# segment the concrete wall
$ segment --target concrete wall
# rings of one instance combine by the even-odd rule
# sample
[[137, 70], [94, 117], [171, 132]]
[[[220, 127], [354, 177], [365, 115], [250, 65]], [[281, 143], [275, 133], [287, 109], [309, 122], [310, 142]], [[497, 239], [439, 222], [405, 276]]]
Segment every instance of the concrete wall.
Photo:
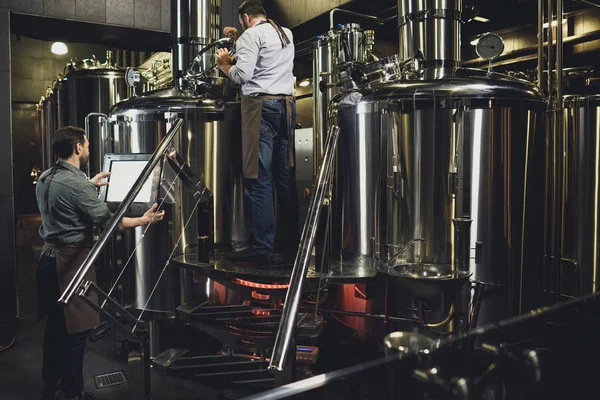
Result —
[[0, 7], [8, 8], [10, 11], [40, 16], [114, 25], [169, 32], [170, 28], [170, 5], [169, 0], [9, 0], [0, 0]]
[[53, 54], [50, 50], [52, 42], [37, 40], [13, 34], [11, 35], [12, 95], [12, 102], [32, 102], [37, 103], [58, 74], [62, 73], [67, 63], [72, 59], [88, 59], [95, 55], [97, 59], [103, 62], [107, 50], [112, 50], [115, 55], [117, 50], [104, 46], [81, 43], [66, 43], [69, 53], [62, 55]]

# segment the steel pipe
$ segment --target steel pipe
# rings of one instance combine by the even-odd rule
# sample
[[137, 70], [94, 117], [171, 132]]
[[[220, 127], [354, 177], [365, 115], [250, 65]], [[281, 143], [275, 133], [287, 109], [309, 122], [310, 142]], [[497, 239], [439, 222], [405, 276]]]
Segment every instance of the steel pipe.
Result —
[[331, 30], [334, 29], [334, 16], [335, 12], [339, 12], [361, 17], [366, 18], [373, 19], [380, 23], [381, 23], [381, 19], [375, 16], [360, 13], [347, 10], [343, 9], [335, 8], [329, 12], [330, 25], [329, 29]]
[[58, 302], [66, 305], [81, 286], [85, 279], [87, 273], [102, 252], [112, 234], [117, 230], [124, 215], [135, 199], [144, 184], [162, 157], [168, 146], [178, 132], [180, 131], [183, 124], [183, 119], [177, 117], [167, 134], [160, 143], [150, 159], [124, 200], [117, 209], [88, 255], [59, 299]]
[[[564, 7], [563, 0], [557, 0], [557, 34], [556, 47], [557, 45], [556, 54], [556, 102], [558, 111], [562, 110], [563, 98], [562, 100], [563, 92], [563, 27], [562, 22], [564, 14]], [[549, 30], [551, 25], [549, 24]]]
[[[548, 0], [547, 5], [548, 28], [547, 32], [548, 50], [547, 62], [548, 66], [548, 71], [553, 71], [553, 32], [552, 28], [553, 12], [553, 0]], [[547, 89], [547, 96], [550, 107], [553, 109], [554, 100], [553, 85], [553, 80], [552, 75], [550, 72], [548, 76]]]
[[538, 0], [538, 22], [537, 20], [538, 28], [538, 38], [537, 69], [538, 67], [537, 73], [538, 85], [543, 93], [544, 89], [543, 78], [543, 74], [544, 66], [543, 68], [544, 46], [543, 16], [544, 6], [544, 0]]
[[312, 199], [307, 217], [304, 226], [299, 247], [290, 279], [279, 326], [274, 345], [269, 368], [279, 372], [283, 372], [286, 361], [295, 332], [297, 315], [302, 294], [302, 290], [317, 232], [318, 224], [331, 177], [337, 146], [340, 128], [334, 125], [330, 127], [323, 159], [323, 163], [320, 167], [314, 195]]
[[[89, 113], [85, 118], [85, 123], [84, 127], [85, 131], [85, 135], [90, 139], [90, 126], [89, 119], [92, 117], [98, 116], [100, 120], [104, 121], [105, 126], [103, 130], [101, 130], [101, 138], [100, 143], [90, 143], [94, 146], [99, 146], [100, 152], [99, 154], [106, 154], [106, 150], [104, 147], [106, 139], [106, 135], [108, 128], [108, 116], [103, 113]], [[87, 175], [90, 176], [90, 163], [88, 163], [87, 168]]]

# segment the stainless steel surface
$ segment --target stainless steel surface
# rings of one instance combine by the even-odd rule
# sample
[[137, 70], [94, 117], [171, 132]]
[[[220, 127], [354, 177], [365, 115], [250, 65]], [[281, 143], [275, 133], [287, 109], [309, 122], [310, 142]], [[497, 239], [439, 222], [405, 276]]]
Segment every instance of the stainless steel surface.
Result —
[[329, 130], [323, 161], [318, 176], [308, 215], [306, 219], [288, 288], [285, 299], [279, 328], [276, 337], [270, 362], [269, 369], [283, 372], [286, 365], [286, 361], [295, 332], [297, 314], [302, 294], [302, 289], [309, 264], [313, 247], [314, 247], [318, 224], [324, 201], [330, 182], [340, 129], [336, 126], [332, 125]]
[[400, 46], [399, 55], [401, 60], [413, 57], [418, 50], [423, 51], [426, 67], [456, 67], [460, 65], [461, 57], [460, 49], [462, 9], [462, 0], [398, 0], [398, 25]]
[[49, 87], [46, 92], [44, 104], [44, 114], [45, 124], [44, 122], [47, 147], [46, 145], [46, 158], [47, 168], [53, 166], [56, 161], [53, 148], [53, 139], [58, 128], [57, 117], [58, 119], [58, 103], [55, 91]]
[[45, 109], [45, 99], [46, 98], [42, 97], [39, 102], [36, 109], [36, 124], [38, 128], [40, 144], [40, 160], [41, 164], [39, 167], [43, 170], [48, 169], [47, 154], [47, 148], [50, 144], [48, 142], [48, 138], [46, 130]]
[[[103, 155], [112, 151], [111, 146], [111, 141], [109, 140], [108, 129], [108, 115], [101, 113], [89, 113], [85, 118], [85, 133], [88, 138], [90, 137], [91, 128], [90, 127], [90, 118], [95, 117], [99, 118], [100, 131], [100, 135], [95, 142], [97, 147], [100, 147], [96, 152], [97, 154], [101, 154]], [[91, 177], [95, 176], [90, 173], [90, 163], [88, 162], [87, 169], [87, 175]]]
[[[247, 246], [249, 233], [245, 222], [241, 157], [240, 116], [239, 103], [230, 103], [213, 100], [206, 100], [172, 89], [164, 89], [136, 97], [115, 105], [111, 111], [111, 127], [115, 153], [147, 153], [152, 151], [171, 125], [170, 118], [172, 113], [178, 113], [184, 121], [183, 134], [176, 138], [173, 146], [198, 177], [203, 177], [206, 185], [214, 197], [213, 217], [215, 246], [229, 249], [240, 250]], [[135, 297], [128, 302], [137, 309], [145, 304], [166, 259], [161, 261], [164, 252], [160, 251], [161, 246], [171, 248], [179, 236], [183, 235], [178, 253], [195, 253], [198, 240], [198, 221], [194, 216], [184, 230], [185, 223], [193, 214], [197, 199], [177, 180], [170, 195], [173, 206], [171, 233], [157, 232], [151, 238], [147, 233], [135, 255], [135, 276], [129, 276], [130, 296], [135, 292]], [[176, 305], [170, 299], [174, 291], [169, 282], [163, 282], [148, 307], [155, 310], [175, 310]], [[136, 229], [134, 243], [138, 243], [142, 230]], [[187, 295], [188, 289], [182, 289], [182, 296]], [[184, 281], [191, 282], [191, 277], [184, 277]], [[168, 178], [166, 187], [170, 185], [172, 178]]]
[[[87, 116], [91, 113], [99, 113], [108, 114], [112, 106], [128, 97], [128, 89], [124, 77], [124, 72], [113, 67], [105, 67], [105, 64], [98, 64], [100, 67], [78, 68], [71, 68], [62, 81], [66, 95], [66, 101], [61, 102], [61, 108], [58, 112], [66, 116], [65, 120], [67, 125], [83, 127]], [[107, 152], [112, 152], [110, 138], [105, 137], [106, 126], [102, 127], [101, 124], [90, 124], [87, 134], [89, 142], [90, 154], [88, 163], [90, 177], [102, 171], [103, 156]]]
[[474, 279], [504, 287], [510, 295], [499, 308], [482, 310], [482, 320], [487, 322], [501, 319], [537, 305], [542, 272], [544, 223], [544, 192], [543, 179], [545, 147], [543, 132], [544, 104], [538, 87], [494, 73], [488, 78], [485, 72], [457, 69], [453, 76], [442, 79], [382, 84], [336, 97], [332, 104], [338, 108], [337, 123], [341, 127], [332, 199], [332, 255], [359, 254], [368, 255], [371, 238], [381, 244], [404, 245], [416, 237], [426, 239], [410, 248], [398, 262], [454, 266], [457, 246], [452, 218], [469, 218], [473, 220], [469, 249]]
[[344, 25], [336, 32], [335, 39], [335, 51], [334, 56], [336, 65], [340, 68], [344, 68], [349, 65], [353, 65], [357, 63], [362, 63], [366, 61], [365, 42], [363, 32], [360, 25], [352, 23]]
[[[274, 261], [272, 266], [265, 268], [258, 268], [251, 266], [243, 266], [226, 259], [220, 259], [212, 263], [205, 263], [200, 261], [197, 254], [184, 254], [173, 258], [174, 262], [185, 268], [193, 269], [197, 268], [203, 270], [205, 274], [211, 274], [225, 278], [238, 278], [242, 276], [247, 276], [258, 282], [271, 283], [275, 280], [281, 280], [289, 281], [292, 271], [291, 267], [294, 260], [280, 262]], [[314, 257], [312, 257], [305, 278], [311, 280], [323, 279], [330, 282], [343, 283], [351, 283], [375, 277], [377, 273], [378, 264], [376, 260], [365, 256], [357, 255], [339, 262], [332, 261], [329, 272], [323, 273], [316, 269]]]
[[[178, 83], [178, 72], [185, 76], [188, 67], [202, 48], [220, 37], [220, 30], [221, 0], [171, 0], [172, 62], [173, 82]], [[203, 69], [207, 69], [210, 65], [214, 64], [214, 51], [208, 51], [201, 62]]]
[[336, 84], [337, 80], [337, 68], [334, 62], [334, 34], [331, 30], [328, 34], [319, 37], [313, 44], [313, 135], [313, 146], [314, 150], [313, 163], [313, 173], [316, 174], [321, 163], [325, 136], [328, 130], [328, 106], [333, 97], [339, 93], [339, 89]]
[[212, 42], [200, 50], [188, 68], [185, 74], [188, 77], [192, 79], [197, 79], [214, 75], [218, 65], [213, 60], [212, 65], [208, 59], [208, 52], [215, 53], [217, 48], [223, 48], [230, 47], [230, 54], [233, 54], [233, 48], [235, 41], [231, 38], [227, 37], [212, 41]]
[[470, 253], [471, 243], [470, 239], [471, 233], [470, 234], [472, 220], [468, 218], [453, 218], [452, 220], [455, 233], [455, 240], [456, 248], [454, 252], [455, 256], [454, 265], [458, 271], [470, 271], [470, 259], [471, 261]]
[[448, 265], [417, 263], [408, 263], [406, 264], [399, 264], [391, 267], [381, 268], [379, 271], [390, 277], [395, 279], [399, 286], [410, 293], [418, 299], [432, 299], [438, 297], [443, 294], [449, 299], [453, 300], [456, 294], [469, 279], [474, 272], [468, 271], [455, 270], [453, 265], [449, 264]]
[[538, 0], [537, 31], [537, 37], [538, 41], [537, 48], [537, 84], [539, 88], [543, 91], [544, 90], [543, 73], [544, 67], [543, 63], [544, 53], [544, 31], [543, 27], [544, 15], [544, 0]]
[[563, 114], [566, 140], [564, 167], [564, 200], [562, 218], [562, 250], [560, 254], [562, 259], [561, 292], [569, 296], [581, 296], [598, 291], [600, 260], [600, 95], [572, 95], [565, 98]]
[[315, 162], [314, 141], [314, 128], [295, 129], [295, 153], [296, 161], [295, 165], [296, 175], [297, 194], [298, 198], [299, 210], [298, 231], [302, 231], [301, 230], [310, 205], [310, 198], [312, 194], [314, 180], [314, 176], [319, 167], [315, 168]]
[[564, 13], [564, 9], [563, 0], [556, 0], [557, 14], [557, 39], [556, 44], [557, 48], [556, 59], [556, 99], [557, 109], [560, 110], [562, 109], [563, 97], [563, 50], [563, 26], [562, 22]]
[[[555, 65], [554, 66], [553, 49], [553, 35], [552, 22], [554, 18], [553, 13], [553, 2], [556, 0], [547, 0], [546, 15], [548, 23], [547, 34], [547, 44], [548, 42], [547, 51], [547, 71], [554, 71]], [[548, 76], [547, 86], [547, 90], [546, 94], [548, 98], [549, 104], [552, 109], [553, 106], [553, 102], [555, 98], [553, 90], [554, 82], [551, 72]]]
[[[350, 71], [342, 71], [340, 74], [340, 82], [344, 90], [363, 87], [367, 85], [371, 85], [381, 83], [393, 82], [403, 78], [403, 63], [399, 60], [396, 54], [391, 56], [382, 58], [374, 62], [358, 66]], [[412, 59], [409, 59], [408, 63], [412, 62]]]
[[123, 217], [146, 181], [156, 166], [162, 158], [165, 151], [170, 143], [181, 129], [183, 125], [183, 119], [177, 118], [173, 122], [171, 127], [166, 135], [154, 152], [148, 163], [143, 170], [124, 200], [117, 209], [88, 255], [59, 299], [60, 303], [67, 304], [71, 298], [81, 286], [85, 279], [87, 273], [97, 259], [107, 243], [109, 238], [118, 228]]
[[439, 346], [439, 341], [418, 333], [397, 331], [389, 334], [384, 338], [384, 350], [387, 355], [395, 353], [412, 354], [427, 353], [433, 350]]

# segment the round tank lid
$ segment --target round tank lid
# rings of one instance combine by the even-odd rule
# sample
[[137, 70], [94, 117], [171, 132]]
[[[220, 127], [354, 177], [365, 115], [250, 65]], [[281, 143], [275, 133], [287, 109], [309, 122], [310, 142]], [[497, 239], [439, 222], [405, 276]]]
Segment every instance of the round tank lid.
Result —
[[462, 98], [483, 99], [519, 99], [543, 102], [544, 98], [539, 88], [530, 82], [512, 78], [506, 75], [497, 73], [488, 74], [483, 70], [457, 68], [452, 70], [445, 71], [440, 77], [430, 79], [412, 80], [400, 80], [393, 82], [376, 84], [357, 90], [348, 90], [344, 92], [346, 96], [350, 93], [361, 93], [363, 102], [376, 101], [387, 99], [413, 99], [410, 101], [427, 100], [458, 99]]

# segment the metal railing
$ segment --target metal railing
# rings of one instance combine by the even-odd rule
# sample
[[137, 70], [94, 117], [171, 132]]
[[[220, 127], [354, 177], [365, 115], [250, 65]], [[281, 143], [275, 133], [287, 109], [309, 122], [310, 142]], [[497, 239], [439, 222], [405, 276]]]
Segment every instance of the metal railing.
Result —
[[319, 219], [322, 209], [324, 199], [327, 192], [333, 169], [333, 161], [335, 157], [340, 128], [336, 126], [330, 126], [322, 165], [319, 170], [316, 188], [303, 229], [300, 244], [291, 275], [278, 330], [275, 341], [269, 368], [278, 372], [283, 372], [288, 354], [295, 334], [297, 315], [302, 294], [302, 289], [308, 269], [312, 251], [315, 241]]
[[169, 144], [180, 130], [183, 124], [183, 119], [177, 117], [167, 134], [160, 143], [149, 161], [121, 204], [117, 209], [88, 255], [59, 299], [58, 302], [66, 305], [82, 286], [84, 283], [86, 275], [103, 250], [112, 234], [117, 230], [126, 212], [131, 205], [146, 181], [153, 171], [167, 149]]

